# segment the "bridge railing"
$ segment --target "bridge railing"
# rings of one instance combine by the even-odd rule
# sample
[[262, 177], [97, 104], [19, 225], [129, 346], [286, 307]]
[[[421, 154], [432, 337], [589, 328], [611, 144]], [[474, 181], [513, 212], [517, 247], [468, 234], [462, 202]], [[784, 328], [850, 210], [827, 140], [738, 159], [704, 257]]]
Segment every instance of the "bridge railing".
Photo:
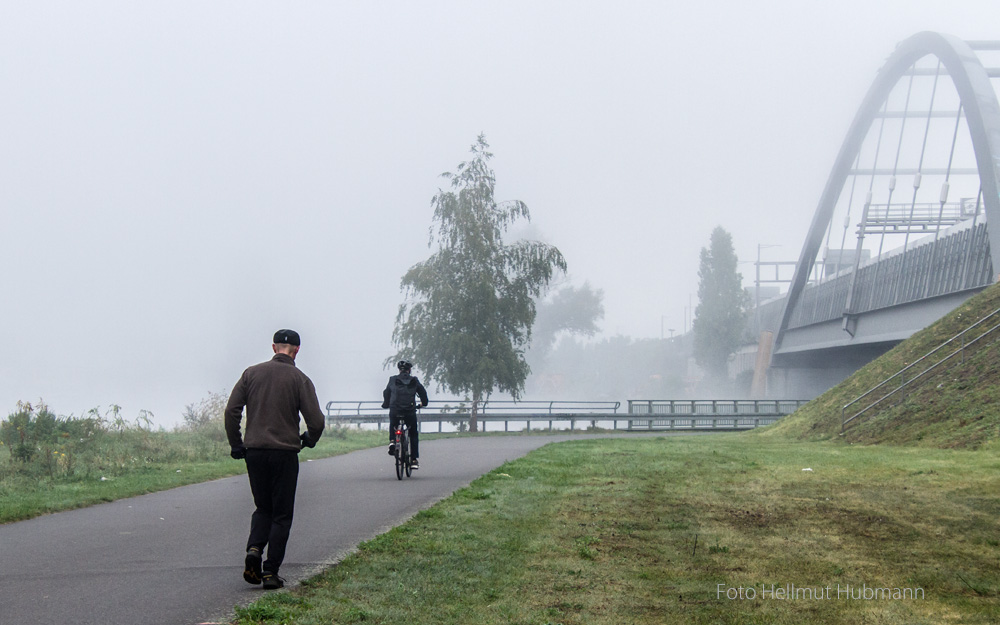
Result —
[[[578, 425], [616, 430], [743, 430], [770, 424], [804, 404], [807, 400], [628, 400], [629, 413], [618, 412], [621, 402], [531, 401], [520, 402], [504, 401], [484, 402], [477, 417], [484, 431], [489, 431], [489, 426], [503, 424], [503, 431], [511, 431], [512, 426], [516, 429], [563, 429], [576, 430]], [[373, 425], [380, 431], [384, 423], [388, 428], [388, 411], [381, 407], [381, 401], [331, 401], [327, 403], [327, 422], [332, 425]], [[422, 431], [434, 431], [428, 426], [437, 423], [436, 432], [443, 432], [445, 423], [462, 432], [468, 427], [470, 404], [466, 402], [432, 402], [418, 413]]]
[[891, 399], [904, 393], [915, 385], [927, 378], [931, 373], [960, 356], [962, 363], [968, 350], [979, 347], [989, 337], [997, 336], [1000, 325], [1000, 309], [997, 309], [905, 367], [882, 382], [842, 407], [842, 435], [846, 430], [847, 425], [867, 413], [886, 404]]
[[[821, 282], [807, 284], [792, 310], [788, 325], [789, 330], [832, 321], [840, 322], [846, 310], [852, 281], [856, 284], [849, 314], [857, 315], [925, 299], [980, 289], [993, 283], [995, 277], [990, 254], [988, 230], [984, 222], [972, 227], [945, 234], [934, 240], [917, 242], [906, 249], [906, 254], [898, 253], [871, 261], [859, 267], [855, 278], [852, 272], [842, 273]], [[750, 343], [756, 342], [758, 334], [750, 333]], [[746, 326], [753, 328], [755, 313]], [[762, 321], [765, 310], [762, 306]]]

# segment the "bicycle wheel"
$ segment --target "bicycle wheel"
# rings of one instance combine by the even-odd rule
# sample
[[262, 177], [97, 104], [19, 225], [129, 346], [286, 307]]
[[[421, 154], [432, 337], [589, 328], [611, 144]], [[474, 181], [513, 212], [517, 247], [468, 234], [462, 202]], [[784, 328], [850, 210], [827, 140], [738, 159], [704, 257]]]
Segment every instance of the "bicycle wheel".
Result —
[[395, 464], [397, 479], [402, 480], [404, 469], [404, 454], [402, 450], [403, 444], [403, 438], [397, 434], [396, 438], [395, 451]]
[[402, 444], [404, 448], [404, 461], [405, 473], [408, 478], [411, 477], [412, 467], [410, 453], [410, 447], [409, 432], [404, 430], [403, 442]]

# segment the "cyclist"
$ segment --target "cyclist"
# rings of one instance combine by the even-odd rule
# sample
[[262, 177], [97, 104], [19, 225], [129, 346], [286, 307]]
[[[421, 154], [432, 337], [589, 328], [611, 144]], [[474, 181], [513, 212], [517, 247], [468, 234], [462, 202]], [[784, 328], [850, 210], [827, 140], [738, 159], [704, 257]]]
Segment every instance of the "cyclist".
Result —
[[412, 466], [413, 470], [419, 468], [419, 433], [416, 416], [416, 396], [420, 397], [421, 407], [426, 407], [428, 403], [428, 396], [425, 388], [416, 377], [411, 375], [412, 364], [404, 359], [397, 363], [399, 374], [390, 377], [387, 385], [383, 393], [383, 401], [382, 408], [389, 408], [390, 426], [389, 432], [390, 440], [388, 454], [395, 455], [394, 433], [401, 419], [405, 421], [410, 433]]

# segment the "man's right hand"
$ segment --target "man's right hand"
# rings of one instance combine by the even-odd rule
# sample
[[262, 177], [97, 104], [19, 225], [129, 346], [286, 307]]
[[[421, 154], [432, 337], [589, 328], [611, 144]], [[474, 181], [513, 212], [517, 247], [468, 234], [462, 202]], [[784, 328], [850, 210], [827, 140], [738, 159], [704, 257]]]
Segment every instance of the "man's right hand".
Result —
[[246, 448], [242, 445], [231, 447], [231, 457], [238, 460], [246, 458]]

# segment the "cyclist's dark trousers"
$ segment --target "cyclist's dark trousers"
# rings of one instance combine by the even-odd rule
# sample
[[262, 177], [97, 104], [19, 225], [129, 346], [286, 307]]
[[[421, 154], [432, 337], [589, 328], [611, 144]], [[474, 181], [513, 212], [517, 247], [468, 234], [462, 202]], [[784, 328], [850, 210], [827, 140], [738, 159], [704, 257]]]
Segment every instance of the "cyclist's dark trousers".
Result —
[[407, 409], [403, 408], [390, 408], [389, 416], [390, 418], [390, 443], [394, 442], [394, 436], [395, 430], [398, 426], [400, 419], [404, 420], [409, 430], [411, 453], [412, 458], [419, 458], [419, 432], [417, 424], [416, 409], [414, 408]]
[[284, 557], [293, 517], [293, 511], [299, 466], [297, 451], [262, 449], [247, 449], [246, 461], [249, 480], [256, 508], [251, 519], [251, 527], [247, 548], [255, 546], [263, 550], [267, 545], [267, 556], [262, 565], [262, 570], [277, 573]]

